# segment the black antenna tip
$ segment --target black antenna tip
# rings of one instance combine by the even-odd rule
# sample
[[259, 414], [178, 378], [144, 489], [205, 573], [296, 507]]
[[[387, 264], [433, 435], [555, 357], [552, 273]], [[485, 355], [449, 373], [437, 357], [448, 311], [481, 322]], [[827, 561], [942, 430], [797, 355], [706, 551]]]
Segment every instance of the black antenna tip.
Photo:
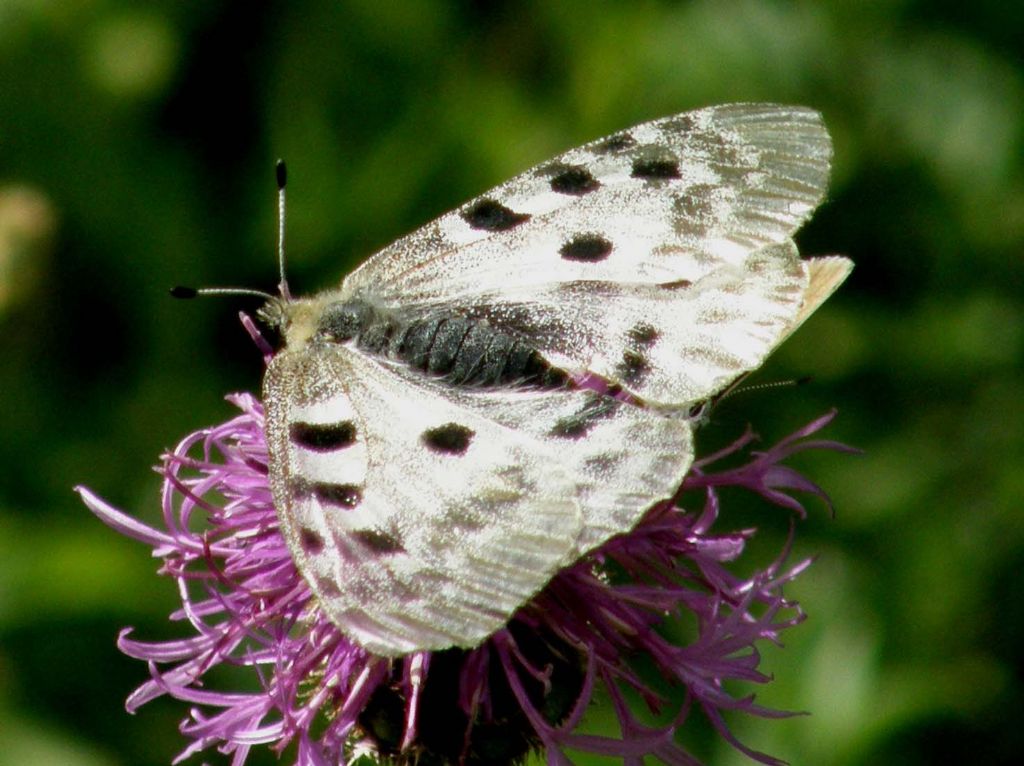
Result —
[[198, 291], [194, 288], [180, 285], [171, 288], [169, 292], [174, 298], [181, 299], [191, 299], [197, 297]]
[[278, 159], [275, 167], [277, 185], [279, 190], [283, 190], [287, 183], [287, 169], [284, 160]]
[[795, 381], [795, 386], [802, 386], [811, 383], [814, 379], [813, 375], [806, 375], [799, 378]]

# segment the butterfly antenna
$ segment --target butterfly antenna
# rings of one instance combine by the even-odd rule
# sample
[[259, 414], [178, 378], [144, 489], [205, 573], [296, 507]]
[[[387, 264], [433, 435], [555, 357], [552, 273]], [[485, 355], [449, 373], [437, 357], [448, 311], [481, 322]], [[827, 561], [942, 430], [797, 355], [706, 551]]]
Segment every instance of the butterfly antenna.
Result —
[[285, 274], [285, 229], [287, 170], [285, 162], [279, 158], [276, 164], [276, 178], [278, 190], [278, 245], [279, 275], [280, 279], [278, 287], [281, 297], [287, 301], [291, 298]]
[[170, 288], [170, 294], [174, 297], [180, 299], [191, 299], [201, 296], [219, 295], [220, 296], [230, 295], [239, 296], [252, 296], [259, 297], [265, 300], [271, 300], [276, 297], [271, 294], [261, 290], [246, 288], [216, 287], [212, 288], [196, 288], [180, 285]]
[[813, 380], [812, 376], [807, 375], [797, 379], [792, 379], [768, 382], [752, 385], [739, 385], [731, 387], [722, 392], [717, 398], [717, 403], [738, 394], [744, 394], [754, 391], [760, 391], [768, 389], [785, 388], [805, 385], [809, 383]]
[[[287, 170], [284, 161], [279, 159], [276, 164], [276, 179], [278, 190], [278, 245], [279, 275], [280, 279], [278, 287], [280, 297], [289, 302], [291, 298], [285, 275], [285, 252], [284, 247], [285, 225], [285, 190], [287, 182]], [[228, 287], [198, 288], [180, 285], [170, 288], [170, 294], [174, 297], [180, 299], [191, 299], [201, 296], [252, 296], [271, 301], [277, 297], [267, 292], [255, 289]]]

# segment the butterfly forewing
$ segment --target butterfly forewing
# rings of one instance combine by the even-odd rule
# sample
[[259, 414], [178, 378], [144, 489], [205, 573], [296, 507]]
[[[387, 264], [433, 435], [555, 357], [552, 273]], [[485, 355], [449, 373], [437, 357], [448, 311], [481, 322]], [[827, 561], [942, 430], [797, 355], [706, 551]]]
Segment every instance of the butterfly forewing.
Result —
[[[726, 259], [739, 265], [747, 251], [788, 238], [820, 203], [827, 184], [832, 144], [818, 114], [807, 109], [754, 104], [714, 107], [647, 123], [603, 140], [592, 142], [533, 168], [393, 244], [368, 261], [346, 280], [353, 289], [365, 288], [404, 305], [449, 300], [463, 293], [474, 294], [493, 286], [526, 285], [581, 279], [658, 283], [683, 279], [694, 280], [707, 271], [700, 261]], [[613, 248], [602, 256], [602, 248], [585, 234], [602, 235]]]
[[[348, 278], [343, 289], [407, 307], [443, 306], [481, 316], [534, 341], [541, 350], [574, 369], [592, 371], [622, 382], [629, 390], [657, 401], [683, 403], [705, 398], [741, 372], [757, 365], [776, 343], [799, 308], [808, 276], [788, 238], [820, 201], [826, 188], [831, 146], [819, 116], [810, 110], [760, 105], [733, 105], [706, 109], [645, 124], [566, 153], [503, 184], [379, 253]], [[645, 351], [630, 340], [649, 326], [659, 336]]]

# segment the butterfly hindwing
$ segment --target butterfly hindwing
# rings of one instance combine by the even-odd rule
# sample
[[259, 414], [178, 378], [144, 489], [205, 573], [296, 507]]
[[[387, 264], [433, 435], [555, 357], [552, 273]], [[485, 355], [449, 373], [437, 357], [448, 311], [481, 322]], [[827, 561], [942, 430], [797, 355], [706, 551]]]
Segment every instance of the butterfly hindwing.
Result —
[[[473, 644], [498, 628], [515, 608], [542, 586], [573, 548], [582, 522], [573, 479], [562, 466], [527, 434], [512, 432], [455, 403], [422, 390], [415, 396], [375, 361], [341, 346], [296, 354], [281, 353], [272, 362], [265, 382], [272, 484], [285, 535], [300, 567], [330, 618], [365, 647], [387, 656], [424, 648]], [[301, 418], [326, 431], [348, 431], [352, 437], [325, 451], [297, 437], [294, 424]]]
[[689, 425], [588, 391], [518, 391], [456, 390], [399, 366], [394, 368], [342, 346], [295, 354], [281, 353], [271, 363], [265, 386], [273, 490], [285, 537], [299, 566], [331, 619], [367, 648], [388, 656], [419, 649], [474, 645], [503, 624], [510, 614], [542, 587], [556, 571], [611, 534], [629, 529], [652, 504], [671, 494], [692, 459]]

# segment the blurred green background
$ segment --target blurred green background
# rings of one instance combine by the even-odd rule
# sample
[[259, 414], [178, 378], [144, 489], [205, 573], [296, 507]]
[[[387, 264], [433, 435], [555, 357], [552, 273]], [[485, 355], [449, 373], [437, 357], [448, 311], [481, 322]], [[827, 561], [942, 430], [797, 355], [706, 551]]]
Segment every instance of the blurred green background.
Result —
[[[173, 584], [157, 577], [147, 548], [106, 530], [70, 491], [79, 481], [148, 521], [158, 517], [157, 455], [188, 432], [232, 415], [223, 393], [258, 389], [262, 361], [235, 319], [247, 300], [172, 301], [171, 284], [275, 286], [275, 157], [287, 157], [290, 169], [288, 240], [291, 285], [298, 293], [324, 288], [372, 251], [501, 180], [568, 147], [650, 118], [722, 101], [763, 100], [808, 104], [823, 112], [837, 145], [830, 198], [798, 238], [806, 253], [848, 253], [858, 265], [850, 281], [766, 366], [758, 381], [814, 374], [811, 385], [735, 397], [715, 413], [706, 439], [724, 440], [752, 421], [770, 441], [836, 404], [841, 414], [827, 434], [866, 449], [865, 456], [807, 455], [797, 463], [832, 493], [837, 517], [815, 502], [799, 529], [796, 556], [817, 554], [818, 563], [789, 590], [811, 617], [764, 657], [777, 681], [758, 692], [763, 703], [813, 714], [783, 721], [729, 719], [746, 742], [798, 764], [1017, 763], [1024, 750], [1024, 512], [1024, 377], [1024, 14], [1017, 3], [965, 2], [454, 2], [0, 0], [0, 710], [0, 764], [165, 765], [184, 743], [175, 727], [186, 706], [162, 699], [129, 718], [122, 699], [147, 676], [143, 664], [120, 657], [113, 640], [125, 624], [147, 639], [180, 636], [164, 617], [177, 603]], [[785, 512], [766, 509], [721, 520], [722, 530], [757, 522], [763, 532], [744, 567], [767, 562], [789, 527]], [[710, 764], [747, 763], [695, 721], [684, 735]]]

